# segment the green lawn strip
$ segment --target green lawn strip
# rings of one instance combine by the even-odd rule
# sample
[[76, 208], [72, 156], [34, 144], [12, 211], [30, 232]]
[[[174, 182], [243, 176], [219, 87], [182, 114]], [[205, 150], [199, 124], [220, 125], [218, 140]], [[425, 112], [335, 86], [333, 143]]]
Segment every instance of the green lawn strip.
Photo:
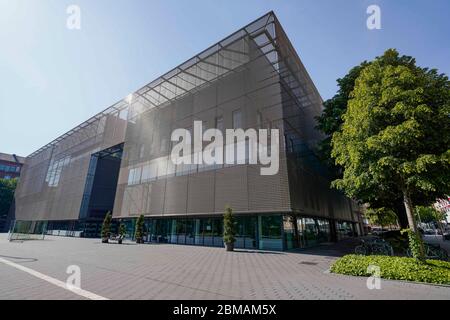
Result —
[[370, 265], [378, 266], [380, 268], [381, 278], [393, 280], [401, 280], [450, 285], [450, 262], [434, 260], [428, 260], [424, 263], [420, 263], [413, 258], [385, 256], [375, 256], [347, 255], [334, 262], [330, 269], [332, 273], [357, 276], [363, 276], [368, 277], [374, 275], [367, 271]]

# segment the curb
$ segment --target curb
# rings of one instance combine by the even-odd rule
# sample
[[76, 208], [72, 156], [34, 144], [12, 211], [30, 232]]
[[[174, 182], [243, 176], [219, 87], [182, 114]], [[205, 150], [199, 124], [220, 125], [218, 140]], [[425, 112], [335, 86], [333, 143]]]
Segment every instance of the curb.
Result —
[[[383, 281], [394, 282], [398, 282], [408, 284], [414, 284], [430, 286], [448, 288], [450, 288], [450, 285], [444, 284], [439, 284], [423, 282], [404, 280], [399, 280], [391, 279], [379, 278]], [[356, 278], [366, 279], [369, 277], [359, 276], [347, 275], [345, 274], [333, 273], [329, 268], [322, 273], [334, 275], [341, 276]]]

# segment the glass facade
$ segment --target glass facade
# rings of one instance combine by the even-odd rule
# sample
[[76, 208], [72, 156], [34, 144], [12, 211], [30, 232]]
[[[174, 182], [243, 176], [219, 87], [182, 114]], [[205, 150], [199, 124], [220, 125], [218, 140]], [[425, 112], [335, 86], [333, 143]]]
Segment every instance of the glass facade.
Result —
[[338, 240], [340, 240], [351, 237], [355, 236], [356, 233], [354, 228], [354, 223], [342, 221], [338, 221], [337, 223], [336, 221], [336, 231]]
[[260, 237], [259, 242], [259, 248], [263, 249], [272, 250], [283, 250], [282, 239], [282, 215], [268, 215], [266, 216], [258, 216], [259, 222], [259, 233]]
[[[311, 247], [333, 241], [332, 226], [336, 225], [336, 240], [357, 236], [355, 224], [351, 222], [337, 221], [319, 218], [293, 216], [277, 214], [267, 214], [263, 215], [236, 215], [236, 237], [235, 247], [239, 249], [250, 249], [273, 250], [277, 251]], [[146, 218], [144, 225], [144, 240], [148, 243], [159, 243], [223, 247], [223, 219], [221, 215], [212, 217], [200, 217]], [[98, 220], [89, 220], [75, 221], [52, 221], [44, 222], [49, 235], [95, 238], [100, 237], [102, 221]], [[127, 219], [114, 219], [111, 228], [112, 234], [117, 234], [119, 223], [124, 224], [126, 229], [126, 239], [134, 240], [136, 219], [125, 218]]]
[[[150, 219], [146, 219], [150, 226], [147, 236], [147, 242], [180, 244], [223, 247], [223, 217], [190, 217], [188, 218]], [[251, 249], [283, 250], [282, 240], [281, 216], [236, 216], [236, 248]]]
[[1, 164], [0, 165], [0, 171], [6, 172], [10, 172], [19, 173], [20, 171], [20, 166], [7, 165]]
[[[284, 216], [284, 245], [286, 249], [303, 248], [311, 247], [326, 243], [333, 241], [333, 225], [338, 223], [333, 220], [321, 218], [309, 217], [300, 217]], [[346, 222], [346, 226], [351, 224]]]

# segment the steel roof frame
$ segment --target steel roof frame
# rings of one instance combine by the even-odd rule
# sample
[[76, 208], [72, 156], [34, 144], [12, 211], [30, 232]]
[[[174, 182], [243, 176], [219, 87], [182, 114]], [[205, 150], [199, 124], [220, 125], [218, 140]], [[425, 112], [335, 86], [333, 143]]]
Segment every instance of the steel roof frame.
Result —
[[[259, 45], [254, 41], [257, 46], [261, 50], [262, 55], [256, 57], [266, 56], [275, 51], [277, 47], [276, 38], [272, 37], [267, 27], [278, 22], [275, 14], [271, 11], [242, 28], [179, 65], [153, 81], [134, 92], [132, 96], [137, 98], [141, 98], [146, 102], [141, 102], [146, 110], [159, 108], [201, 88], [206, 84], [210, 84], [245, 65], [248, 61], [236, 61], [225, 57], [220, 53], [227, 51], [247, 56], [247, 53], [227, 48], [238, 41], [249, 39], [255, 39], [263, 33], [269, 40]], [[128, 108], [134, 103], [125, 98], [90, 118], [61, 136], [32, 153], [27, 157], [33, 157], [45, 150], [49, 148], [57, 145], [63, 140], [98, 120], [115, 112], [119, 113], [123, 110]], [[221, 55], [223, 59], [227, 59], [238, 65], [232, 69], [205, 60], [216, 54]], [[206, 79], [190, 71], [194, 68], [198, 68], [207, 73], [212, 75], [212, 79]], [[202, 63], [215, 67], [217, 71], [206, 70], [200, 66]], [[200, 81], [200, 84], [194, 83], [181, 76], [184, 74], [189, 78], [194, 78]], [[171, 93], [174, 97], [170, 98], [161, 93], [161, 88]], [[167, 87], [167, 85], [175, 87], [184, 92], [178, 93], [174, 92]], [[177, 76], [180, 82], [188, 83], [190, 88], [183, 88], [177, 80]], [[261, 49], [269, 45], [272, 45], [272, 49], [265, 52]], [[157, 96], [148, 94], [153, 91]], [[157, 104], [150, 99], [158, 100]], [[221, 72], [220, 68], [226, 71]], [[150, 105], [149, 109], [146, 104]], [[277, 72], [281, 73], [279, 69]]]

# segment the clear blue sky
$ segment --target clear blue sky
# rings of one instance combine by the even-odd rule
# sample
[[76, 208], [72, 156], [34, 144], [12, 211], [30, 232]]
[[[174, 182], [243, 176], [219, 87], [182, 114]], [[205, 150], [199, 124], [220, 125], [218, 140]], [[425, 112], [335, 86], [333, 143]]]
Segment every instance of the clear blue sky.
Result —
[[[107, 107], [199, 52], [270, 10], [274, 10], [324, 99], [330, 98], [336, 91], [336, 79], [344, 75], [349, 68], [366, 59], [372, 59], [388, 48], [395, 47], [402, 53], [416, 57], [419, 65], [437, 68], [443, 73], [450, 74], [450, 0], [249, 0], [160, 0], [0, 0], [0, 152], [27, 155]], [[366, 10], [369, 4], [379, 4], [382, 14], [382, 30], [367, 30], [366, 25]], [[81, 30], [74, 31], [66, 29], [66, 7], [75, 3], [81, 7]]]

